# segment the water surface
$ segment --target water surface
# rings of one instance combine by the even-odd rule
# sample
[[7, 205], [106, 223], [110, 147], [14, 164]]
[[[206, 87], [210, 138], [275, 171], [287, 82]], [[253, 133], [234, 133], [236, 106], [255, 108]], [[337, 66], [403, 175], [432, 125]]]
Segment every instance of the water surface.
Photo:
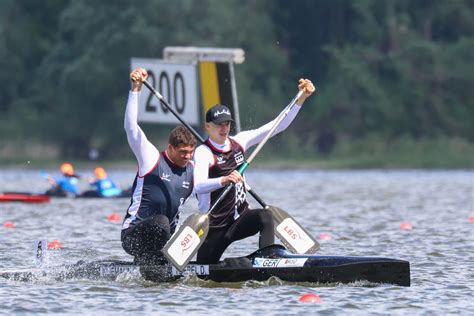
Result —
[[[377, 285], [361, 282], [348, 285], [337, 284], [287, 283], [274, 278], [266, 282], [220, 283], [200, 280], [194, 277], [168, 284], [154, 284], [131, 274], [116, 282], [73, 280], [62, 282], [46, 279], [26, 283], [0, 280], [0, 311], [5, 314], [18, 313], [68, 313], [87, 314], [100, 313], [149, 314], [175, 313], [184, 314], [296, 314], [321, 312], [331, 314], [442, 314], [449, 313], [474, 314], [474, 222], [469, 222], [469, 217], [474, 215], [474, 171], [331, 171], [301, 170], [269, 171], [249, 170], [247, 177], [254, 190], [269, 204], [281, 207], [291, 214], [317, 238], [326, 233], [332, 237], [328, 240], [321, 240], [320, 255], [382, 256], [408, 260], [411, 264], [412, 286], [407, 288], [384, 284]], [[40, 239], [61, 241], [64, 245], [63, 250], [47, 252], [46, 264], [50, 266], [71, 263], [81, 260], [113, 259], [132, 260], [120, 246], [120, 223], [107, 221], [107, 216], [115, 212], [123, 215], [129, 203], [128, 199], [107, 200], [95, 199], [56, 199], [44, 204], [0, 203], [0, 269], [34, 268], [33, 242]], [[49, 185], [39, 175], [39, 171], [10, 170], [0, 170], [0, 191], [45, 191]], [[223, 257], [247, 255], [257, 249], [257, 238], [254, 237], [232, 244]], [[110, 175], [124, 186], [131, 183], [134, 175], [132, 170], [111, 170]], [[306, 293], [316, 293], [322, 298], [322, 303], [300, 303], [297, 298]], [[181, 219], [192, 213], [196, 208], [196, 201], [189, 202]], [[411, 224], [412, 230], [404, 230], [399, 227], [404, 221]], [[14, 228], [2, 227], [7, 220], [16, 223]], [[87, 184], [82, 182], [81, 189], [87, 189]], [[257, 203], [250, 198], [251, 204], [256, 207]]]

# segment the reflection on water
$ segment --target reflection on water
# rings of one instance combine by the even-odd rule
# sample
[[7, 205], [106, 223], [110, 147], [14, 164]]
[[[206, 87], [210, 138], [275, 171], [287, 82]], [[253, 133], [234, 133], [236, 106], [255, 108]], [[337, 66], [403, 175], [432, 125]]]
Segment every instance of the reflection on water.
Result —
[[[321, 303], [310, 305], [311, 312], [344, 313], [451, 313], [473, 311], [474, 269], [474, 223], [468, 220], [474, 213], [474, 172], [470, 171], [317, 171], [305, 170], [266, 171], [250, 170], [247, 177], [254, 190], [268, 203], [285, 209], [314, 235], [322, 238], [320, 254], [330, 255], [380, 256], [404, 259], [411, 262], [412, 287], [408, 288], [364, 283], [323, 285], [304, 283], [286, 283], [274, 278], [264, 282], [220, 283], [201, 280], [193, 276], [177, 282], [166, 284], [156, 284], [142, 280], [136, 275], [125, 275], [117, 282], [74, 280], [59, 282], [48, 278], [26, 283], [0, 280], [0, 309], [6, 313], [65, 313], [70, 312], [81, 313], [126, 311], [130, 313], [188, 313], [201, 314], [229, 312], [235, 314], [277, 313], [282, 314], [307, 312], [309, 306], [297, 300], [304, 293], [317, 293], [322, 299]], [[45, 264], [51, 266], [86, 260], [109, 259], [130, 260], [120, 246], [120, 222], [107, 221], [107, 216], [113, 213], [123, 214], [129, 203], [128, 199], [107, 200], [93, 199], [53, 199], [51, 203], [43, 204], [0, 203], [0, 269], [34, 268], [33, 242], [40, 239], [59, 240], [65, 245], [62, 250], [48, 252]], [[42, 192], [49, 186], [39, 175], [39, 171], [0, 170], [0, 191], [19, 191]], [[257, 236], [233, 244], [225, 253], [224, 257], [246, 255], [256, 250]], [[134, 177], [133, 171], [111, 170], [110, 174], [123, 186], [129, 185]], [[197, 209], [195, 201], [190, 201], [185, 209], [184, 218]], [[15, 222], [15, 228], [2, 227], [5, 221]], [[411, 228], [401, 229], [401, 223], [409, 223]], [[88, 189], [83, 182], [81, 189]], [[251, 205], [258, 205], [251, 199]]]

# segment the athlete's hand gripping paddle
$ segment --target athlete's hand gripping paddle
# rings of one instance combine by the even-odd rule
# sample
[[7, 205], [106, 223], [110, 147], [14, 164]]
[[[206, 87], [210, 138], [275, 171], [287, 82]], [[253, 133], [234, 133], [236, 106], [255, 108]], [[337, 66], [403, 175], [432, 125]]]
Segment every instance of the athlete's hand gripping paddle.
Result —
[[[183, 271], [187, 264], [197, 252], [207, 236], [209, 229], [209, 215], [218, 205], [231, 189], [234, 185], [233, 183], [228, 185], [224, 191], [220, 195], [208, 211], [204, 214], [193, 214], [185, 221], [173, 235], [163, 248], [162, 251], [167, 258], [179, 271]], [[274, 124], [263, 140], [259, 144], [252, 153], [248, 160], [244, 162], [238, 170], [242, 175], [261, 149], [272, 135], [275, 130], [293, 107], [303, 93], [301, 89], [295, 97], [285, 109], [277, 118]]]

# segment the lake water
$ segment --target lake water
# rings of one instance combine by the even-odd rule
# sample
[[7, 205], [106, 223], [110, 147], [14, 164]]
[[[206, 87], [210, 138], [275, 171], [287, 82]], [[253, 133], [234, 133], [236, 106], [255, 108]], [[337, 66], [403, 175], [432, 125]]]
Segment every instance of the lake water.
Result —
[[[474, 214], [474, 171], [371, 171], [248, 170], [247, 179], [253, 188], [267, 203], [285, 209], [321, 241], [320, 255], [380, 256], [409, 260], [411, 265], [411, 287], [362, 283], [325, 285], [309, 283], [286, 283], [274, 278], [266, 282], [220, 283], [200, 280], [194, 277], [167, 284], [154, 284], [134, 275], [115, 282], [76, 280], [58, 282], [48, 278], [30, 282], [17, 282], [0, 280], [0, 313], [150, 314], [178, 313], [183, 314], [235, 314], [239, 315], [274, 314], [399, 314], [474, 314], [474, 220], [470, 219]], [[48, 251], [45, 265], [55, 265], [109, 258], [127, 260], [132, 260], [120, 247], [120, 222], [107, 221], [107, 216], [118, 212], [122, 217], [129, 203], [128, 199], [107, 200], [95, 199], [56, 199], [44, 204], [0, 203], [0, 270], [35, 267], [33, 241], [41, 239], [61, 241], [64, 246], [62, 250]], [[0, 191], [20, 191], [41, 192], [49, 186], [37, 171], [0, 170]], [[257, 249], [257, 238], [253, 237], [233, 244], [223, 257], [247, 255]], [[110, 170], [109, 175], [125, 186], [132, 183], [134, 170]], [[320, 296], [321, 303], [301, 303], [298, 298], [305, 293], [314, 293]], [[186, 218], [196, 207], [196, 201], [190, 201], [182, 217]], [[16, 227], [8, 228], [2, 224], [12, 221]], [[258, 205], [250, 198], [251, 205]]]

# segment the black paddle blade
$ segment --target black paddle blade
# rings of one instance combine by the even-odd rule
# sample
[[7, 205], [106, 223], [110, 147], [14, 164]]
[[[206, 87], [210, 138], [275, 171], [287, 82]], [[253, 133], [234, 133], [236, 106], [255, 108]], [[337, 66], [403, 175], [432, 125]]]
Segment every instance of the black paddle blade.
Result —
[[197, 252], [207, 236], [209, 229], [209, 218], [207, 214], [196, 213], [188, 217], [179, 228], [171, 237], [167, 244], [163, 247], [162, 251], [167, 259], [172, 263], [174, 267], [180, 271], [183, 271], [187, 264]]
[[312, 254], [320, 249], [320, 244], [313, 238], [309, 232], [296, 222], [287, 212], [280, 208], [273, 206], [268, 206], [268, 208], [272, 213], [274, 220], [275, 234], [280, 241], [293, 253], [302, 254]]

